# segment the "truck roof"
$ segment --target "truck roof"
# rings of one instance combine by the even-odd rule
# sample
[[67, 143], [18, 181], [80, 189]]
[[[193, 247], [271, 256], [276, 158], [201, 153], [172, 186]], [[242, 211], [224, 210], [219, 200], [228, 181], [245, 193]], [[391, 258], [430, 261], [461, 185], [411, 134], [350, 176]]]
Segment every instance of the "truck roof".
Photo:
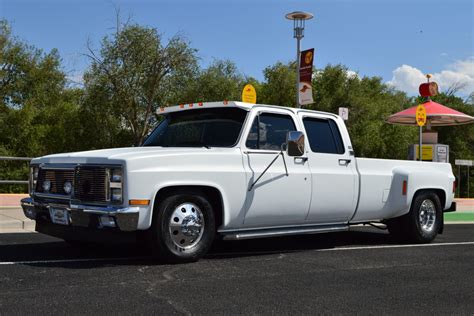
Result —
[[236, 101], [222, 101], [218, 102], [204, 102], [184, 104], [174, 105], [176, 106], [161, 107], [157, 110], [157, 114], [165, 114], [175, 112], [197, 109], [202, 108], [212, 108], [233, 107], [237, 107], [247, 111], [254, 107], [286, 109], [294, 113], [303, 112], [307, 112], [324, 114], [334, 116], [336, 117], [339, 116], [333, 113], [303, 109], [294, 108], [275, 105], [259, 104], [255, 104]]

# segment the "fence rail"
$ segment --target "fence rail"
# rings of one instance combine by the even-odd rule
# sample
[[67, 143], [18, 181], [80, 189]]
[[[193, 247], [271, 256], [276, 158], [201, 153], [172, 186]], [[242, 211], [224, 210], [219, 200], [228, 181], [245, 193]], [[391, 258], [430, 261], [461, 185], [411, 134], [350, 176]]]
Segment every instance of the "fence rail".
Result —
[[0, 156], [0, 161], [30, 161], [34, 158], [26, 157], [12, 157], [4, 156]]
[[[32, 160], [34, 158], [26, 157], [16, 157], [0, 156], [0, 161], [24, 161], [28, 162]], [[0, 184], [24, 184], [29, 185], [29, 181], [27, 180], [12, 180], [0, 179]]]

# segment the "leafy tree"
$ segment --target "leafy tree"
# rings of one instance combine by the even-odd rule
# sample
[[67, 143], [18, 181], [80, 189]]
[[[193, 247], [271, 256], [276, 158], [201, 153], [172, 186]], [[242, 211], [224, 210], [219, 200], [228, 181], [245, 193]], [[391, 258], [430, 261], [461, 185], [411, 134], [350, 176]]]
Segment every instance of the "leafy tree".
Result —
[[[454, 163], [456, 159], [461, 159], [474, 160], [474, 124], [466, 124], [468, 125], [448, 126], [431, 128], [438, 132], [438, 142], [444, 144], [448, 144], [450, 151], [450, 161], [453, 167], [454, 174], [458, 177], [458, 168]], [[464, 101], [460, 98], [451, 94], [446, 93], [442, 93], [432, 98], [434, 101], [474, 117], [474, 105]], [[470, 169], [472, 176], [468, 177], [467, 172], [467, 168], [462, 168], [461, 177], [461, 196], [466, 197], [467, 195], [467, 180], [470, 179], [470, 192], [469, 196], [474, 196], [474, 175], [471, 167]]]
[[[271, 104], [294, 107], [296, 106], [296, 94], [295, 90], [296, 82], [296, 63], [290, 63], [286, 64], [279, 62], [264, 69], [264, 75], [265, 81], [261, 86], [261, 90], [257, 92], [257, 98], [259, 99], [259, 103]], [[260, 92], [261, 96], [259, 98], [259, 92]]]
[[[404, 93], [393, 91], [377, 77], [370, 78], [368, 77], [360, 78], [356, 75], [349, 74], [347, 67], [340, 65], [333, 66], [329, 65], [323, 69], [316, 70], [313, 76], [313, 95], [314, 103], [303, 107], [315, 110], [338, 113], [338, 107], [348, 107], [350, 115], [347, 122], [353, 145], [358, 155], [368, 157], [387, 157], [401, 159], [406, 159], [408, 152], [408, 145], [416, 141], [416, 128], [401, 126], [388, 125], [384, 120], [390, 115], [402, 109], [411, 102]], [[265, 103], [287, 106], [295, 106], [296, 91], [295, 84], [296, 79], [294, 63], [284, 64], [279, 62], [274, 65], [266, 68], [264, 72], [266, 81], [262, 85], [262, 98]]]
[[[67, 89], [65, 75], [61, 69], [61, 61], [56, 49], [47, 53], [26, 44], [12, 35], [10, 28], [6, 21], [0, 21], [0, 154], [10, 156], [38, 156], [67, 150], [76, 141], [71, 129], [72, 124], [77, 121], [75, 116], [78, 108], [78, 96], [81, 91], [71, 91]], [[0, 177], [6, 179], [25, 179], [27, 175], [27, 168], [25, 163], [4, 162], [0, 167]], [[5, 191], [22, 188], [17, 186], [1, 186], [0, 190]]]
[[182, 96], [184, 99], [177, 103], [189, 103], [201, 101], [209, 102], [212, 101], [235, 100], [240, 100], [243, 87], [247, 81], [252, 80], [255, 82], [255, 80], [246, 78], [239, 72], [235, 64], [228, 60], [215, 60], [208, 68], [201, 70], [198, 74], [192, 81], [187, 92]]
[[[155, 113], [159, 107], [177, 99], [180, 90], [185, 89], [189, 79], [195, 75], [198, 70], [196, 52], [181, 36], [174, 36], [164, 45], [162, 37], [155, 28], [145, 27], [135, 24], [131, 25], [127, 24], [118, 27], [115, 33], [104, 38], [99, 53], [89, 48], [89, 55], [92, 63], [90, 68], [84, 76], [85, 82], [85, 113], [94, 114], [98, 109], [101, 114], [109, 114], [103, 118], [106, 122], [109, 135], [106, 145], [116, 145], [115, 137], [118, 131], [123, 132], [120, 139], [126, 139], [130, 138], [135, 145], [140, 145], [156, 120]], [[86, 134], [95, 135], [102, 127], [98, 125], [92, 127]], [[102, 146], [103, 142], [98, 142], [97, 146]]]

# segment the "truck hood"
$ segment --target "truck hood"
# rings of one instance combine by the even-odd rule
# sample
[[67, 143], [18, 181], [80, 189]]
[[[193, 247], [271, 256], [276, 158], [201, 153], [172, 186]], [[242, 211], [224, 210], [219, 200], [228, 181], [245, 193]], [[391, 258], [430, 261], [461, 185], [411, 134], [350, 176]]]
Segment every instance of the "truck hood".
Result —
[[32, 164], [51, 163], [56, 163], [61, 164], [65, 163], [80, 164], [121, 164], [127, 161], [130, 161], [147, 158], [172, 156], [181, 155], [198, 154], [214, 152], [219, 152], [231, 150], [233, 148], [210, 148], [212, 149], [203, 148], [185, 147], [187, 148], [167, 147], [128, 147], [122, 148], [105, 149], [88, 151], [57, 154], [49, 155], [33, 159]]

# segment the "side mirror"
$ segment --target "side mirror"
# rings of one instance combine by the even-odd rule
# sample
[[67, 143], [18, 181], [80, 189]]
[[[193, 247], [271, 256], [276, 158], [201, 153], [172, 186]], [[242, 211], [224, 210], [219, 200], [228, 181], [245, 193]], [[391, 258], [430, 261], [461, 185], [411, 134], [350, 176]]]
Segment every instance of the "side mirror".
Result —
[[303, 155], [305, 151], [305, 138], [303, 133], [299, 131], [291, 131], [287, 133], [286, 149], [288, 156], [297, 157], [298, 157]]

